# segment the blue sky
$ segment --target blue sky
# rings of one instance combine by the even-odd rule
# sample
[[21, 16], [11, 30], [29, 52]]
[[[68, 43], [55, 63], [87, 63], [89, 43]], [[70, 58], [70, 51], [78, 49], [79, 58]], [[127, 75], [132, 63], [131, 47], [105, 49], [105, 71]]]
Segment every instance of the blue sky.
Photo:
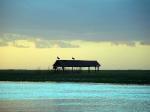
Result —
[[1, 35], [8, 33], [13, 33], [23, 35], [36, 37], [37, 35], [41, 38], [52, 40], [81, 40], [102, 41], [140, 41], [150, 43], [150, 21], [149, 23], [150, 17], [150, 0], [0, 0], [0, 31]]

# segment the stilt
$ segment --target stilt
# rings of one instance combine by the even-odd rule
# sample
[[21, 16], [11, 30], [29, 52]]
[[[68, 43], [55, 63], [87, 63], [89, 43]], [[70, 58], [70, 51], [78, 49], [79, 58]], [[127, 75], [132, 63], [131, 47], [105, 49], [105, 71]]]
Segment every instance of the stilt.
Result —
[[99, 72], [99, 68], [98, 66], [98, 70]]
[[88, 67], [88, 72], [90, 72], [90, 67]]
[[62, 68], [64, 72], [64, 67], [62, 67]]
[[82, 69], [82, 67], [80, 67], [80, 72]]

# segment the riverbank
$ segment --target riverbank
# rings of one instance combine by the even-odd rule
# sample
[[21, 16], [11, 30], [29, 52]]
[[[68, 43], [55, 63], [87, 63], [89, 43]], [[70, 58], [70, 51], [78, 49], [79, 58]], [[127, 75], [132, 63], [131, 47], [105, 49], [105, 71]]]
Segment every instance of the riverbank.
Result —
[[150, 84], [150, 70], [108, 70], [92, 71], [91, 72], [85, 71], [73, 71], [75, 72], [69, 71], [64, 71], [66, 72], [61, 71], [57, 71], [39, 70], [0, 70], [0, 81], [45, 81], [64, 82], [85, 82], [104, 83], [111, 83], [130, 84]]

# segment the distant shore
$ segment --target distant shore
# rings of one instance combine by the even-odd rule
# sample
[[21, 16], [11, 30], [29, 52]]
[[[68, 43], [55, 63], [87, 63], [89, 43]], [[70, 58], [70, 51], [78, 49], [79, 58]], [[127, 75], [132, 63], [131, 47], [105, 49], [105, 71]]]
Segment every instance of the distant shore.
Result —
[[45, 81], [64, 82], [85, 82], [104, 83], [111, 83], [130, 84], [150, 84], [150, 70], [108, 70], [92, 71], [89, 72], [84, 70], [82, 71], [61, 71], [57, 71], [39, 70], [0, 70], [0, 81], [28, 81], [41, 82]]

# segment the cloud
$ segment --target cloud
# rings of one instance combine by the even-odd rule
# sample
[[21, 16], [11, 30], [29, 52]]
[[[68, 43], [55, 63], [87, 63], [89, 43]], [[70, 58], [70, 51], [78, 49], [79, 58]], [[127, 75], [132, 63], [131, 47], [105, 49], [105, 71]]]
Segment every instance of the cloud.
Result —
[[54, 47], [61, 48], [79, 48], [79, 45], [72, 44], [70, 41], [58, 40], [47, 40], [39, 39], [35, 39], [35, 42], [34, 40], [36, 48], [56, 48]]
[[0, 40], [0, 47], [7, 46], [8, 46], [8, 43], [4, 41], [1, 39]]
[[0, 47], [8, 46], [9, 45], [5, 42], [0, 42]]
[[132, 47], [134, 47], [136, 44], [136, 42], [130, 41], [120, 41], [122, 42], [118, 41], [111, 42], [112, 44], [113, 45], [126, 45]]
[[150, 45], [150, 42], [148, 41], [143, 41], [139, 43], [142, 45]]
[[33, 46], [37, 48], [56, 48], [54, 47], [61, 48], [78, 48], [81, 46], [71, 43], [71, 41], [59, 40], [51, 40], [45, 39], [38, 37], [32, 37], [24, 35], [16, 34], [7, 33], [2, 35], [1, 34], [0, 41], [0, 46], [2, 47], [10, 45], [11, 46], [19, 48], [26, 48], [33, 47]]
[[10, 46], [21, 48], [29, 48], [30, 47], [30, 43], [32, 43], [28, 41], [32, 38], [24, 35], [23, 35], [12, 33], [4, 33], [6, 34], [1, 34], [0, 37], [0, 45], [1, 47]]
[[15, 44], [14, 47], [21, 48], [29, 48], [29, 46], [19, 45]]
[[7, 42], [7, 41], [20, 40], [24, 40], [29, 38], [33, 38], [32, 37], [24, 35], [13, 33], [3, 33], [5, 34], [1, 34], [0, 37], [2, 39]]
[[52, 47], [52, 43], [51, 45], [49, 41], [48, 41], [37, 38], [38, 39], [33, 40], [34, 43], [36, 48], [51, 48]]
[[112, 41], [104, 41], [96, 40], [98, 41], [92, 40], [79, 40], [81, 42], [76, 42], [77, 40], [52, 40], [40, 37], [35, 37], [24, 35], [9, 33], [5, 33], [7, 34], [0, 35], [0, 47], [11, 46], [19, 48], [28, 48], [32, 47], [39, 48], [77, 48], [81, 47], [81, 43], [83, 42], [98, 43], [100, 44], [104, 42], [110, 42], [111, 44], [116, 46], [121, 45], [126, 45], [130, 47], [132, 47], [136, 46], [136, 42], [139, 42], [139, 44], [144, 45], [150, 45], [150, 42], [148, 41], [114, 41], [116, 40]]
[[59, 47], [64, 48], [79, 48], [80, 46], [79, 45], [75, 45], [70, 43], [66, 41], [60, 41], [56, 42]]
[[20, 48], [28, 48], [34, 46], [32, 41], [24, 40], [16, 40], [10, 43], [10, 44], [15, 47]]
[[86, 42], [91, 43], [89, 42], [98, 44], [105, 43], [110, 43], [110, 44], [115, 46], [124, 45], [132, 47], [136, 46], [136, 43], [140, 41], [100, 41], [96, 40], [98, 41], [92, 40], [94, 41], [90, 40], [85, 40], [87, 41], [83, 41], [81, 42]]

